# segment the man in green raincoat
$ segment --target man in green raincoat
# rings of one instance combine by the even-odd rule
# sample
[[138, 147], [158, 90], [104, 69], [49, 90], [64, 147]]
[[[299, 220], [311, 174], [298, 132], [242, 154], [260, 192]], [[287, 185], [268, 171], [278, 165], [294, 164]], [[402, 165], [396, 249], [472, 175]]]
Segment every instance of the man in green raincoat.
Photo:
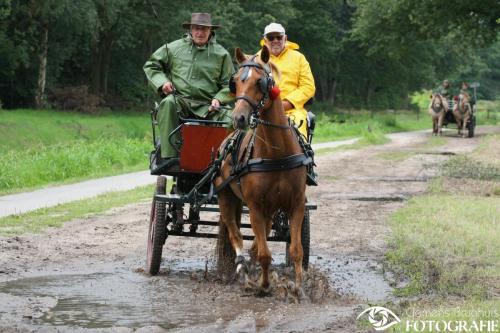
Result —
[[156, 167], [164, 167], [172, 157], [177, 157], [177, 153], [168, 140], [169, 135], [179, 124], [179, 116], [190, 118], [200, 118], [231, 122], [231, 119], [227, 112], [220, 109], [221, 104], [225, 104], [234, 100], [229, 91], [228, 84], [234, 69], [230, 55], [216, 40], [214, 30], [221, 26], [212, 24], [211, 17], [209, 13], [193, 13], [190, 22], [182, 25], [190, 31], [182, 38], [164, 45], [154, 52], [143, 68], [150, 86], [163, 98], [160, 104], [157, 119], [160, 133], [161, 153], [162, 162]]

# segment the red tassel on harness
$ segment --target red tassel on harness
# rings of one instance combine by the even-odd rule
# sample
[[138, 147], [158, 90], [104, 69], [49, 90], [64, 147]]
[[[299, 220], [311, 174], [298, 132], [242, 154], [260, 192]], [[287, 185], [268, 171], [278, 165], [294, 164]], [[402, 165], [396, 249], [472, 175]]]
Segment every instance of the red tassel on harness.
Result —
[[275, 100], [279, 96], [281, 91], [280, 90], [278, 86], [273, 86], [270, 91], [269, 96], [271, 100]]

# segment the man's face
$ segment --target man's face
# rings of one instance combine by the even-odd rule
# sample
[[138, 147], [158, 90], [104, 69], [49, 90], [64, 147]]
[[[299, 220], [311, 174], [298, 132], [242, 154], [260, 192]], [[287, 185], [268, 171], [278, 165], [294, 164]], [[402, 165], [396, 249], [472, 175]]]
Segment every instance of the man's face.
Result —
[[265, 36], [264, 41], [265, 39], [265, 44], [270, 51], [274, 56], [277, 56], [284, 50], [287, 37], [286, 35], [282, 35], [278, 33], [269, 33], [269, 34]]
[[202, 46], [206, 44], [207, 43], [210, 36], [211, 28], [206, 26], [192, 25], [190, 31], [194, 44], [198, 46]]
[[446, 79], [444, 82], [443, 80], [443, 85], [444, 87], [448, 87], [449, 85], [449, 83]]

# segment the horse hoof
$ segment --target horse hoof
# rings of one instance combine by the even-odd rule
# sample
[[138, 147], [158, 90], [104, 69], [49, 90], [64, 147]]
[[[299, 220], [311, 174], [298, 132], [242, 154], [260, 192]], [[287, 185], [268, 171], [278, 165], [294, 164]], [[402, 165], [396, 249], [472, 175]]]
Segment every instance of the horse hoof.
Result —
[[247, 274], [248, 272], [248, 268], [245, 260], [243, 256], [237, 256], [235, 260], [235, 264], [237, 264], [236, 273], [237, 274], [243, 273]]
[[267, 297], [272, 295], [272, 290], [271, 286], [269, 286], [265, 288], [263, 287], [259, 287], [256, 293], [256, 297]]

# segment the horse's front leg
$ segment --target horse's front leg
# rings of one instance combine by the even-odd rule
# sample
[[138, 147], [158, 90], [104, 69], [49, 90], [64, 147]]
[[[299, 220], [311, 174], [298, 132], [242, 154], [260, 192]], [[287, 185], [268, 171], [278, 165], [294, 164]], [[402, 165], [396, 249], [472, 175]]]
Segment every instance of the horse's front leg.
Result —
[[295, 272], [296, 287], [298, 288], [301, 286], [303, 274], [302, 266], [303, 256], [303, 250], [301, 240], [301, 234], [302, 226], [305, 210], [305, 204], [299, 204], [291, 214], [289, 222], [290, 226], [290, 235], [291, 239], [290, 248], [290, 256], [293, 262], [294, 262]]
[[438, 119], [438, 123], [437, 125], [438, 131], [437, 131], [439, 136], [442, 136], [442, 126], [445, 113], [444, 111], [439, 115]]
[[254, 232], [255, 238], [254, 242], [255, 242], [257, 249], [257, 260], [261, 266], [262, 272], [260, 282], [261, 291], [266, 294], [270, 292], [269, 273], [269, 267], [271, 263], [272, 259], [271, 253], [269, 249], [267, 244], [268, 226], [270, 223], [270, 217], [268, 217], [257, 209], [253, 208], [255, 209], [250, 209], [250, 219], [253, 232]]
[[462, 137], [465, 138], [466, 136], [467, 123], [468, 121], [469, 115], [470, 114], [466, 113], [464, 115], [462, 127]]

